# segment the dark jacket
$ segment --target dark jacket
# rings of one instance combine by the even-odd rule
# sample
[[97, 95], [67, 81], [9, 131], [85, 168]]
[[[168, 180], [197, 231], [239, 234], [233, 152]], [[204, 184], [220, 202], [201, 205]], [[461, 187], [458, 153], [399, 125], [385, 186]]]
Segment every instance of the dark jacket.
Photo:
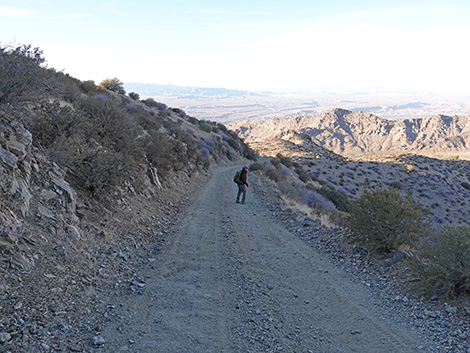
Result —
[[246, 179], [247, 175], [247, 170], [243, 169], [242, 168], [241, 175], [240, 179], [244, 185], [249, 186]]

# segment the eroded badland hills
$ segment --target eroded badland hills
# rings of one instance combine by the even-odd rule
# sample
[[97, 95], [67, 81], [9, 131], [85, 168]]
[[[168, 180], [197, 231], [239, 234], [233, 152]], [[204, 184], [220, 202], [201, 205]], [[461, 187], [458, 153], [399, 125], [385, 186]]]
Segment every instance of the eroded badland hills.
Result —
[[395, 120], [383, 119], [369, 113], [348, 111], [343, 109], [335, 109], [318, 116], [306, 116], [271, 120], [257, 123], [245, 121], [232, 126], [235, 132], [249, 144], [260, 156], [274, 157], [280, 154], [297, 160], [307, 172], [326, 182], [330, 183], [354, 199], [361, 195], [364, 190], [380, 187], [396, 187], [404, 191], [411, 191], [420, 202], [431, 209], [435, 224], [468, 224], [470, 214], [469, 191], [470, 153], [470, 117], [436, 115], [419, 119]]

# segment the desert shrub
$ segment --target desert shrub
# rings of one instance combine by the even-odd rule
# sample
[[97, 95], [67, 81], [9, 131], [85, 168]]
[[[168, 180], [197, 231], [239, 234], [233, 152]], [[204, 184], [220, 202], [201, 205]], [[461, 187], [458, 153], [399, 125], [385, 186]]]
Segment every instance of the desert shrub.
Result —
[[50, 147], [59, 136], [69, 137], [74, 133], [73, 129], [76, 127], [79, 116], [68, 106], [61, 107], [58, 102], [43, 102], [40, 110], [37, 111], [37, 115], [32, 121], [27, 121], [26, 125], [33, 135], [35, 144], [45, 148]]
[[250, 171], [265, 170], [266, 166], [265, 163], [255, 162], [251, 164], [250, 163], [249, 169]]
[[295, 183], [292, 183], [284, 182], [279, 184], [278, 188], [281, 195], [288, 199], [296, 202], [305, 204], [306, 203], [302, 201], [302, 197], [300, 193], [299, 189]]
[[280, 168], [281, 163], [279, 158], [271, 158], [270, 162], [274, 167], [279, 168]]
[[117, 78], [108, 78], [104, 80], [99, 84], [99, 87], [121, 94], [126, 94], [122, 81], [121, 81]]
[[335, 205], [338, 210], [345, 212], [350, 212], [352, 207], [352, 204], [348, 196], [343, 192], [339, 190], [333, 188], [322, 186], [319, 191], [320, 195], [321, 194], [329, 200]]
[[182, 110], [179, 108], [171, 108], [171, 112], [172, 111], [177, 115], [182, 118], [186, 117], [186, 113]]
[[255, 151], [250, 148], [243, 140], [238, 139], [240, 145], [239, 150], [242, 155], [246, 158], [250, 160], [255, 161], [257, 160], [257, 156]]
[[222, 140], [219, 144], [221, 151], [225, 154], [228, 159], [233, 161], [236, 158], [237, 154], [236, 150], [231, 147], [227, 142]]
[[379, 252], [387, 252], [404, 244], [412, 244], [421, 236], [429, 235], [431, 228], [428, 216], [428, 210], [413, 199], [411, 192], [404, 196], [394, 189], [377, 189], [370, 191], [365, 191], [360, 198], [353, 203], [350, 214], [348, 218], [348, 226], [352, 232], [351, 236], [354, 241], [367, 246], [373, 250]]
[[226, 126], [220, 123], [217, 123], [217, 128], [222, 131], [225, 132], [227, 132], [227, 130]]
[[319, 193], [315, 191], [301, 187], [299, 189], [302, 200], [308, 207], [320, 206], [326, 209], [330, 210], [334, 210], [335, 206], [332, 202], [328, 200], [323, 196]]
[[470, 189], [470, 183], [466, 182], [462, 182], [461, 185], [463, 187], [466, 189]]
[[237, 150], [241, 149], [240, 148], [240, 145], [238, 141], [232, 138], [228, 138], [230, 139], [227, 139], [227, 143], [233, 148]]
[[419, 281], [415, 282], [417, 291], [421, 294], [430, 296], [436, 294], [445, 298], [453, 297], [463, 293], [470, 293], [470, 227], [465, 225], [459, 226], [446, 226], [433, 236], [422, 239], [418, 244], [417, 249], [417, 253], [412, 262], [411, 268], [413, 273], [418, 275]]
[[86, 177], [84, 181], [85, 186], [94, 197], [101, 198], [111, 196], [111, 193], [115, 192], [118, 186], [122, 186], [124, 182], [130, 179], [130, 176], [134, 175], [137, 167], [134, 163], [132, 167], [125, 155], [119, 152], [102, 149], [90, 149], [83, 160], [81, 171], [85, 173]]
[[38, 48], [34, 48], [30, 45], [22, 45], [17, 47], [11, 46], [0, 46], [0, 104], [5, 103], [28, 101], [35, 97], [40, 95], [50, 88], [45, 82], [46, 76], [46, 70], [41, 68], [45, 61], [42, 51]]
[[199, 122], [199, 126], [200, 130], [210, 133], [212, 130], [211, 126], [205, 123], [202, 123], [200, 120]]
[[136, 112], [141, 109], [141, 108], [136, 105], [131, 103], [126, 103], [128, 104], [125, 104], [124, 108], [128, 114], [129, 113], [132, 114]]
[[279, 171], [283, 177], [287, 177], [291, 176], [292, 173], [290, 169], [284, 165], [280, 165], [282, 166], [279, 169]]
[[189, 116], [188, 119], [189, 122], [195, 125], [198, 125], [199, 124], [199, 120], [197, 118]]
[[391, 182], [390, 185], [389, 183], [390, 187], [400, 190], [402, 189], [402, 184], [398, 181], [393, 181], [395, 182]]
[[289, 168], [291, 168], [293, 167], [293, 163], [291, 159], [291, 158], [283, 156], [280, 153], [279, 155], [278, 153], [277, 158], [279, 158], [280, 163], [284, 165]]
[[157, 102], [152, 98], [149, 98], [142, 100], [142, 104], [143, 102], [146, 106], [151, 107], [155, 107], [155, 105]]
[[[310, 175], [307, 174], [301, 166], [297, 164], [297, 166], [294, 165], [295, 171], [298, 175], [299, 179], [305, 183], [306, 183], [312, 180], [311, 179]], [[296, 164], [295, 162], [294, 164]]]
[[166, 111], [168, 108], [165, 104], [157, 102], [152, 98], [148, 98], [142, 101], [145, 105], [151, 108], [155, 108], [161, 111]]
[[86, 80], [88, 81], [83, 81], [79, 83], [79, 88], [82, 93], [89, 94], [95, 94], [98, 90], [96, 85], [94, 81], [92, 80]]
[[267, 169], [265, 173], [270, 179], [276, 182], [280, 182], [282, 180], [282, 176], [280, 172], [276, 169]]
[[257, 160], [257, 156], [255, 151], [247, 147], [247, 148], [243, 150], [243, 156], [248, 159], [250, 160], [255, 161]]
[[130, 92], [128, 95], [131, 99], [136, 100], [140, 100], [140, 95], [138, 93], [134, 92]]

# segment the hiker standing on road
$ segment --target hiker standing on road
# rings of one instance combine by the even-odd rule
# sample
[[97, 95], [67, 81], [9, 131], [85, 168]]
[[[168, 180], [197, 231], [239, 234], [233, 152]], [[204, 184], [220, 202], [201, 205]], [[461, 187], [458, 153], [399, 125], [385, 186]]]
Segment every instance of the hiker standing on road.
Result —
[[[240, 173], [240, 176], [236, 182], [238, 185], [238, 192], [236, 200], [236, 203], [240, 203], [245, 204], [246, 196], [246, 187], [250, 187], [246, 179], [248, 170], [248, 166], [243, 166], [243, 167]], [[240, 200], [240, 196], [242, 196], [241, 203]]]

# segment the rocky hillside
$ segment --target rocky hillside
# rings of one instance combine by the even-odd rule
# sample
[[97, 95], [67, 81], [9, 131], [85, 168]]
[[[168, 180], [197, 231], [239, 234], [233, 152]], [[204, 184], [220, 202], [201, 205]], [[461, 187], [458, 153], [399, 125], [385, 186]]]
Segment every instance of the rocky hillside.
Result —
[[470, 141], [470, 117], [448, 116], [439, 115], [418, 119], [392, 120], [382, 119], [374, 115], [363, 112], [354, 112], [341, 109], [335, 109], [320, 116], [306, 116], [282, 119], [276, 119], [260, 123], [243, 122], [231, 127], [239, 136], [249, 142], [271, 139], [283, 132], [291, 130], [308, 135], [317, 144], [338, 154], [349, 157], [358, 157], [368, 155], [400, 153], [412, 153], [441, 158], [455, 157], [466, 158], [470, 157], [470, 147], [466, 141]]
[[[160, 241], [190, 193], [208, 177], [210, 165], [224, 163], [246, 163], [246, 159], [255, 157], [251, 151], [236, 135], [221, 124], [196, 118], [151, 99], [141, 100], [136, 93], [126, 94], [119, 80], [112, 79], [97, 85], [91, 81], [81, 81], [45, 66], [41, 50], [28, 46], [0, 47], [0, 347], [14, 351], [43, 351], [72, 349], [62, 340], [55, 346], [59, 331], [53, 331], [52, 326], [68, 330], [68, 337], [90, 331], [84, 317], [91, 315], [94, 297], [91, 288], [114, 286], [125, 273], [131, 272], [132, 249]], [[73, 305], [73, 314], [65, 319], [56, 313], [68, 312]]]

